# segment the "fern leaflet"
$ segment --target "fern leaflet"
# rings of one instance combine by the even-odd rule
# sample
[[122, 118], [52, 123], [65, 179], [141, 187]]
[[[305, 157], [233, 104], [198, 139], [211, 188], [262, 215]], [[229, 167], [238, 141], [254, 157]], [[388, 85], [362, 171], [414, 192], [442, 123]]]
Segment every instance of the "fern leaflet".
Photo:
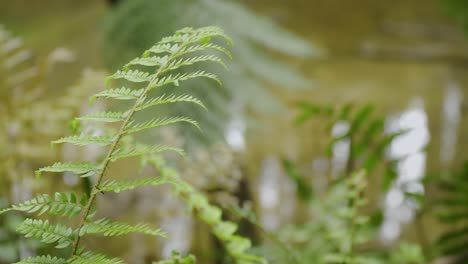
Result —
[[200, 129], [198, 122], [190, 118], [184, 117], [169, 117], [167, 118], [157, 118], [139, 123], [133, 122], [128, 123], [123, 132], [123, 133], [128, 134], [134, 133], [149, 129], [168, 125], [177, 123], [184, 122], [191, 124], [199, 129]]
[[141, 233], [149, 235], [165, 237], [165, 233], [158, 229], [154, 229], [150, 228], [147, 224], [141, 223], [134, 226], [121, 222], [114, 222], [107, 219], [103, 218], [93, 222], [85, 224], [81, 229], [79, 235], [83, 236], [86, 234], [101, 234], [104, 236], [117, 236], [124, 235], [130, 233]]
[[96, 192], [113, 192], [118, 193], [122, 191], [131, 190], [143, 186], [152, 186], [165, 184], [171, 182], [164, 177], [160, 176], [161, 177], [154, 177], [136, 178], [124, 179], [120, 180], [110, 179], [104, 180], [99, 188]]
[[78, 175], [82, 177], [88, 177], [93, 175], [99, 172], [102, 168], [97, 164], [89, 162], [57, 162], [53, 164], [53, 165], [41, 168], [36, 171], [36, 176], [39, 177], [41, 176], [42, 172], [58, 172], [56, 173], [65, 172], [71, 172]]
[[56, 192], [52, 199], [48, 194], [41, 194], [34, 198], [30, 200], [24, 202], [17, 205], [14, 205], [10, 208], [2, 210], [0, 214], [5, 212], [14, 210], [17, 211], [21, 211], [31, 213], [38, 212], [38, 215], [41, 215], [49, 211], [50, 214], [71, 217], [78, 215], [87, 201], [87, 197], [84, 195], [79, 201], [75, 193], [68, 193]]
[[43, 256], [29, 257], [18, 262], [14, 263], [15, 264], [65, 264], [68, 262], [64, 259], [48, 255], [47, 256]]
[[112, 135], [108, 136], [92, 136], [80, 135], [78, 136], [70, 136], [61, 138], [57, 140], [50, 142], [53, 144], [65, 143], [69, 143], [75, 145], [82, 146], [86, 145], [95, 144], [100, 146], [104, 146], [111, 145], [114, 141], [116, 137], [116, 136]]
[[193, 103], [205, 109], [207, 109], [205, 105], [198, 99], [190, 95], [181, 95], [177, 96], [175, 95], [167, 96], [164, 94], [162, 95], [157, 97], [142, 101], [142, 103], [137, 106], [136, 111], [140, 111], [153, 106], [164, 104], [182, 102], [188, 102]]
[[57, 243], [56, 248], [64, 248], [69, 246], [72, 244], [74, 237], [74, 233], [72, 229], [63, 225], [59, 224], [55, 225], [50, 224], [47, 220], [45, 221], [34, 219], [28, 218], [20, 224], [17, 228], [18, 233], [22, 234], [26, 237], [34, 237], [45, 243]]

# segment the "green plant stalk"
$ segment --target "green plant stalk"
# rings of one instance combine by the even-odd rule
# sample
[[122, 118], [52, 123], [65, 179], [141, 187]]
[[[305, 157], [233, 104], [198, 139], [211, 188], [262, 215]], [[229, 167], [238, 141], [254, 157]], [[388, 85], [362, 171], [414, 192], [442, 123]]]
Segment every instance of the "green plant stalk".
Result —
[[[86, 220], [95, 201], [97, 193], [99, 193], [99, 187], [106, 174], [112, 155], [116, 149], [124, 133], [124, 129], [128, 124], [135, 113], [138, 106], [143, 99], [152, 87], [151, 82], [146, 86], [144, 91], [138, 98], [132, 108], [128, 113], [126, 118], [123, 122], [117, 134], [117, 138], [112, 144], [108, 152], [106, 157], [103, 162], [103, 167], [97, 178], [96, 182], [93, 187], [91, 193], [89, 200], [85, 207], [81, 218], [78, 227], [78, 235], [84, 225]], [[76, 255], [79, 245], [81, 237], [77, 235], [74, 241], [72, 249], [71, 256], [72, 257]], [[165, 67], [173, 58], [172, 53], [166, 62], [160, 66], [158, 70], [153, 77], [157, 78], [163, 72]], [[188, 43], [181, 43], [178, 49], [184, 48]]]

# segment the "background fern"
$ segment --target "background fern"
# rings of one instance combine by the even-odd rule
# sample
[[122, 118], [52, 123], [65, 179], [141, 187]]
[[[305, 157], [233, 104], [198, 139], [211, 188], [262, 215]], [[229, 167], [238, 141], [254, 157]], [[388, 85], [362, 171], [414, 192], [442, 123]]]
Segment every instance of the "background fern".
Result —
[[433, 181], [428, 184], [434, 184], [440, 193], [434, 198], [434, 212], [440, 222], [445, 224], [447, 228], [439, 237], [436, 243], [436, 248], [439, 254], [443, 256], [451, 255], [456, 257], [453, 263], [462, 263], [466, 262], [466, 250], [468, 243], [468, 218], [466, 202], [466, 194], [467, 186], [466, 182], [468, 178], [468, 163], [466, 162], [458, 171], [442, 173], [433, 178]]
[[[279, 60], [273, 58], [272, 53], [276, 53], [303, 58], [318, 56], [319, 50], [291, 33], [281, 29], [270, 20], [264, 17], [260, 17], [236, 1], [199, 0], [193, 1], [180, 0], [172, 1], [163, 0], [153, 1], [142, 0], [132, 1], [119, 1], [119, 3], [106, 19], [104, 43], [106, 47], [104, 53], [107, 62], [112, 69], [121, 62], [135, 56], [155, 40], [178, 28], [190, 25], [205, 26], [214, 23], [222, 27], [232, 38], [235, 42], [232, 51], [236, 59], [230, 66], [229, 74], [225, 74], [214, 67], [209, 68], [223, 77], [224, 86], [220, 88], [215, 86], [211, 83], [199, 80], [191, 84], [192, 89], [190, 93], [202, 100], [211, 111], [207, 113], [200, 109], [187, 108], [183, 105], [178, 105], [168, 110], [177, 115], [185, 115], [189, 114], [204, 123], [204, 134], [189, 134], [193, 138], [197, 138], [203, 142], [215, 142], [223, 139], [227, 123], [233, 118], [242, 117], [247, 124], [252, 125], [252, 112], [269, 113], [280, 113], [285, 110], [282, 106], [282, 102], [275, 98], [270, 87], [289, 89], [309, 88], [310, 84], [302, 74]], [[191, 133], [191, 130], [182, 129], [181, 133]], [[262, 104], [258, 103], [254, 98], [262, 98]], [[155, 12], [160, 15], [154, 17]]]
[[[82, 102], [96, 86], [85, 82], [95, 82], [95, 77], [102, 78], [99, 72], [88, 70], [84, 72], [84, 77], [72, 87], [56, 94], [57, 100], [46, 99], [46, 94], [51, 92], [53, 85], [48, 82], [52, 72], [65, 63], [70, 63], [73, 59], [71, 52], [61, 48], [57, 48], [46, 56], [38, 58], [34, 56], [33, 52], [25, 48], [22, 38], [13, 35], [0, 24], [0, 109], [1, 129], [6, 132], [0, 135], [0, 167], [2, 194], [8, 203], [15, 203], [29, 197], [34, 189], [40, 186], [51, 186], [42, 181], [34, 181], [30, 172], [34, 166], [38, 166], [61, 155], [61, 148], [51, 152], [49, 146], [44, 140], [59, 136], [68, 130], [64, 123], [83, 109]], [[16, 260], [21, 256], [27, 255], [40, 247], [35, 243], [18, 239], [9, 231], [2, 229], [9, 234], [5, 245], [12, 245], [13, 249], [4, 248], [0, 252], [11, 252], [6, 262], [10, 263]], [[5, 224], [20, 221], [23, 216], [19, 214], [9, 214], [2, 217]], [[47, 115], [42, 113], [54, 113]]]

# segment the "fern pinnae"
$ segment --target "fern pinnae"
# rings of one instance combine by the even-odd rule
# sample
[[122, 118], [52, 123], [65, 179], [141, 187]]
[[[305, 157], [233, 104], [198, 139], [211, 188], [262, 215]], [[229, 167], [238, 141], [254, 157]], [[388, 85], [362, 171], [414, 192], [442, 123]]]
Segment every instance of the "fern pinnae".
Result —
[[232, 56], [231, 52], [227, 49], [221, 46], [211, 43], [206, 43], [204, 44], [199, 44], [190, 46], [185, 48], [181, 51], [178, 53], [176, 57], [178, 57], [191, 53], [200, 51], [204, 51], [209, 49], [216, 50], [224, 54], [229, 58], [232, 58]]
[[52, 197], [47, 194], [41, 194], [36, 197], [32, 199], [6, 209], [0, 211], [0, 215], [1, 214], [8, 211], [19, 211], [31, 213], [38, 212], [38, 216], [48, 212], [53, 215], [59, 215], [63, 216], [72, 217], [78, 215], [81, 211], [84, 204], [86, 204], [87, 198], [84, 194], [80, 200], [74, 193], [66, 193], [56, 192], [54, 196]]
[[143, 223], [140, 223], [136, 225], [132, 225], [122, 222], [117, 222], [104, 218], [87, 223], [81, 228], [79, 235], [82, 236], [86, 234], [101, 234], [104, 236], [118, 236], [125, 235], [131, 233], [140, 233], [155, 236], [166, 237], [166, 233], [158, 229], [154, 229]]
[[107, 179], [103, 181], [97, 192], [112, 192], [119, 193], [123, 191], [131, 190], [139, 187], [146, 186], [153, 186], [165, 184], [172, 182], [165, 177], [159, 176], [161, 177], [149, 177], [133, 178], [114, 180], [116, 179]]
[[129, 113], [125, 112], [108, 112], [104, 111], [106, 112], [96, 112], [92, 113], [79, 117], [75, 118], [78, 120], [85, 121], [106, 122], [120, 122], [125, 120], [126, 116]]
[[148, 66], [160, 66], [165, 64], [166, 62], [167, 64], [168, 57], [167, 55], [162, 57], [156, 56], [146, 57], [136, 58], [131, 61], [124, 66], [124, 68], [127, 68], [133, 65]]
[[[135, 86], [145, 85], [138, 90], [126, 88], [112, 88], [97, 94], [91, 98], [108, 98], [122, 100], [135, 100], [128, 111], [120, 112], [95, 112], [76, 118], [74, 124], [78, 121], [108, 122], [118, 122], [120, 126], [113, 135], [94, 136], [83, 134], [64, 137], [54, 141], [53, 144], [67, 143], [82, 146], [91, 144], [105, 146], [109, 146], [106, 155], [99, 163], [87, 162], [57, 162], [52, 165], [41, 168], [36, 171], [37, 177], [46, 172], [62, 173], [70, 172], [82, 177], [97, 176], [88, 199], [85, 195], [80, 200], [75, 194], [57, 193], [52, 197], [47, 195], [40, 195], [30, 200], [0, 211], [0, 214], [13, 210], [41, 214], [48, 213], [54, 215], [73, 217], [78, 215], [78, 226], [71, 228], [63, 224], [53, 224], [48, 221], [28, 219], [18, 226], [18, 232], [28, 237], [34, 237], [43, 242], [56, 244], [56, 248], [71, 247], [70, 256], [65, 262], [69, 264], [92, 263], [96, 264], [123, 263], [121, 259], [112, 259], [100, 254], [94, 253], [86, 250], [80, 246], [81, 237], [87, 234], [101, 234], [105, 236], [123, 235], [132, 232], [138, 232], [151, 235], [165, 235], [158, 229], [153, 229], [144, 224], [130, 225], [125, 223], [115, 222], [105, 219], [93, 221], [96, 211], [94, 207], [97, 195], [102, 192], [117, 192], [133, 189], [141, 186], [156, 185], [175, 182], [166, 177], [117, 180], [105, 180], [110, 163], [128, 157], [145, 157], [162, 151], [171, 150], [183, 153], [180, 149], [159, 145], [149, 146], [126, 140], [131, 138], [130, 134], [149, 129], [181, 122], [189, 123], [199, 128], [197, 121], [184, 117], [155, 118], [148, 121], [136, 122], [133, 117], [139, 111], [155, 105], [179, 102], [190, 102], [205, 107], [201, 101], [190, 96], [161, 96], [154, 99], [148, 95], [152, 89], [170, 84], [178, 86], [180, 81], [203, 77], [210, 78], [220, 82], [216, 75], [203, 71], [198, 71], [187, 73], [167, 73], [184, 66], [204, 61], [217, 62], [217, 57], [208, 55], [191, 58], [175, 59], [182, 54], [189, 54], [187, 47], [194, 45], [204, 45], [210, 41], [211, 37], [217, 36], [226, 37], [222, 31], [213, 27], [208, 27], [195, 30], [188, 28], [178, 31], [174, 36], [166, 38], [159, 43], [159, 47], [164, 47], [166, 55], [159, 59], [150, 58], [158, 62], [155, 74], [129, 68], [142, 63], [149, 63], [150, 59], [145, 60], [141, 58], [136, 59], [139, 63], [125, 65], [124, 69], [113, 74], [106, 80], [124, 80], [131, 83]], [[46, 256], [26, 259], [24, 263], [63, 263], [62, 259]], [[202, 211], [208, 218], [214, 215], [218, 218], [216, 209], [207, 209]], [[151, 50], [143, 54], [144, 58], [152, 54]]]
[[37, 177], [41, 176], [42, 172], [53, 172], [58, 173], [67, 172], [71, 172], [78, 175], [82, 177], [88, 177], [98, 173], [101, 169], [101, 165], [90, 162], [57, 162], [52, 165], [44, 167], [39, 169], [35, 173]]
[[116, 161], [120, 159], [147, 155], [156, 154], [162, 152], [169, 151], [173, 151], [181, 155], [184, 155], [184, 151], [182, 149], [163, 145], [159, 145], [149, 146], [141, 144], [136, 144], [136, 145], [129, 147], [120, 147], [116, 150], [112, 156], [111, 161]]
[[247, 264], [260, 263], [267, 263], [266, 260], [261, 257], [251, 254], [248, 251], [252, 245], [250, 240], [235, 234], [237, 227], [235, 223], [228, 221], [224, 221], [222, 218], [222, 210], [215, 206], [211, 205], [206, 196], [201, 193], [188, 183], [179, 177], [177, 171], [167, 166], [164, 159], [162, 157], [154, 156], [143, 159], [143, 163], [149, 163], [158, 171], [160, 175], [168, 180], [168, 182], [186, 203], [190, 209], [194, 210], [199, 218], [206, 223], [211, 226], [214, 235], [224, 244], [227, 251], [235, 260], [235, 263], [243, 263]]
[[217, 75], [201, 70], [198, 71], [189, 73], [184, 73], [182, 74], [178, 73], [174, 75], [172, 74], [163, 77], [159, 79], [160, 78], [155, 78], [152, 82], [150, 88], [151, 89], [152, 89], [164, 86], [170, 84], [174, 84], [175, 86], [179, 86], [179, 82], [202, 77], [214, 80], [215, 81], [220, 85], [222, 84], [220, 79], [219, 79]]
[[120, 87], [122, 88], [115, 88], [107, 89], [98, 93], [90, 97], [90, 103], [93, 103], [95, 99], [100, 98], [109, 98], [119, 100], [134, 100], [138, 99], [140, 95], [144, 92], [144, 89], [132, 89], [124, 87]]
[[135, 110], [140, 111], [153, 106], [171, 103], [184, 102], [194, 103], [195, 104], [201, 107], [206, 110], [207, 110], [206, 106], [204, 105], [202, 101], [190, 95], [178, 95], [180, 96], [173, 95], [167, 96], [164, 94], [147, 100], [143, 100], [141, 104], [140, 103], [136, 109]]
[[68, 263], [69, 264], [87, 264], [91, 263], [96, 264], [122, 264], [126, 263], [121, 259], [119, 258], [110, 258], [102, 254], [97, 253], [88, 251], [85, 252], [76, 254], [72, 257]]
[[34, 237], [45, 243], [57, 243], [56, 248], [63, 248], [67, 247], [72, 244], [75, 233], [72, 229], [64, 225], [60, 224], [50, 224], [48, 220], [43, 221], [38, 219], [32, 219], [28, 218], [21, 223], [17, 228], [17, 231], [22, 234], [26, 237]]
[[50, 255], [47, 255], [43, 256], [29, 257], [18, 262], [13, 263], [15, 264], [66, 264], [67, 262], [65, 259], [51, 256]]
[[148, 121], [140, 122], [142, 123], [134, 122], [130, 122], [125, 128], [123, 132], [125, 134], [130, 134], [138, 132], [149, 129], [168, 125], [177, 123], [184, 122], [188, 123], [194, 126], [198, 129], [201, 130], [201, 129], [197, 121], [187, 117], [169, 117], [167, 118], [155, 118]]
[[152, 80], [152, 75], [146, 72], [144, 72], [137, 70], [126, 70], [120, 71], [120, 70], [115, 73], [107, 78], [106, 81], [106, 85], [112, 80], [124, 79], [130, 82], [136, 83], [149, 82]]
[[69, 143], [75, 145], [82, 146], [86, 145], [93, 144], [101, 146], [106, 146], [112, 144], [112, 143], [115, 139], [115, 135], [99, 136], [94, 136], [80, 135], [78, 136], [73, 136], [63, 137], [57, 140], [51, 142], [52, 144]]
[[[145, 98], [147, 94], [155, 85], [150, 82], [144, 89], [140, 96], [137, 98], [135, 103], [130, 110], [126, 112], [126, 117], [121, 126], [115, 140], [112, 144], [103, 162], [102, 169], [98, 175], [96, 182], [93, 187], [89, 200], [82, 214], [78, 228], [78, 233], [80, 233], [85, 223], [89, 213], [97, 195], [96, 190], [99, 190], [100, 185], [106, 173], [109, 164], [112, 160], [113, 154], [117, 150], [120, 140], [124, 134], [130, 133], [133, 129], [128, 127], [133, 123], [132, 118], [136, 111], [138, 104]], [[149, 74], [128, 70], [124, 72], [118, 72], [112, 76], [107, 80], [124, 78], [123, 79], [132, 82], [147, 82], [149, 79]], [[168, 63], [173, 59], [171, 54], [168, 58], [166, 63], [160, 66], [152, 78], [157, 80]], [[79, 246], [81, 236], [77, 235], [73, 243], [71, 257], [75, 256]], [[179, 48], [183, 48], [188, 45], [190, 45], [193, 40], [189, 39], [180, 44]], [[192, 32], [204, 31], [205, 27], [198, 30], [191, 29]], [[140, 127], [136, 130], [139, 131], [150, 127]], [[188, 122], [198, 125], [195, 121], [185, 121]], [[182, 118], [177, 121], [184, 121]], [[189, 29], [185, 29], [185, 32]], [[220, 33], [215, 33], [219, 35]]]
[[185, 58], [181, 58], [170, 63], [165, 71], [166, 72], [185, 66], [193, 65], [194, 64], [200, 62], [206, 62], [208, 61], [217, 63], [223, 67], [223, 68], [227, 69], [227, 67], [223, 60], [218, 57], [214, 55], [200, 55], [200, 56]]

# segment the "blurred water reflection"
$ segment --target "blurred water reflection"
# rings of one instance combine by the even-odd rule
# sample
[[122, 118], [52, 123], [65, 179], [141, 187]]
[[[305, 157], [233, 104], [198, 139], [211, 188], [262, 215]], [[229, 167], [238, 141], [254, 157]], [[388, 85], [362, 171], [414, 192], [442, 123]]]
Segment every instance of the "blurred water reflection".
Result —
[[463, 95], [459, 86], [458, 83], [450, 83], [445, 90], [445, 95], [443, 103], [442, 120], [441, 142], [440, 153], [440, 160], [443, 165], [450, 165], [450, 162], [454, 160], [457, 141], [457, 132], [461, 116], [461, 111], [462, 105]]
[[381, 228], [380, 236], [383, 241], [390, 242], [396, 240], [399, 236], [401, 232], [401, 225], [409, 222], [414, 218], [415, 212], [418, 206], [414, 199], [406, 196], [407, 193], [416, 194], [423, 194], [424, 188], [421, 181], [425, 174], [426, 158], [426, 154], [424, 148], [429, 142], [430, 138], [427, 114], [424, 109], [424, 101], [419, 97], [412, 100], [408, 109], [399, 115], [388, 117], [386, 128], [387, 133], [395, 133], [399, 131], [406, 131], [404, 134], [396, 138], [391, 144], [388, 151], [388, 158], [391, 160], [398, 160], [397, 165], [397, 170], [398, 178], [387, 194], [384, 201], [384, 222]]

